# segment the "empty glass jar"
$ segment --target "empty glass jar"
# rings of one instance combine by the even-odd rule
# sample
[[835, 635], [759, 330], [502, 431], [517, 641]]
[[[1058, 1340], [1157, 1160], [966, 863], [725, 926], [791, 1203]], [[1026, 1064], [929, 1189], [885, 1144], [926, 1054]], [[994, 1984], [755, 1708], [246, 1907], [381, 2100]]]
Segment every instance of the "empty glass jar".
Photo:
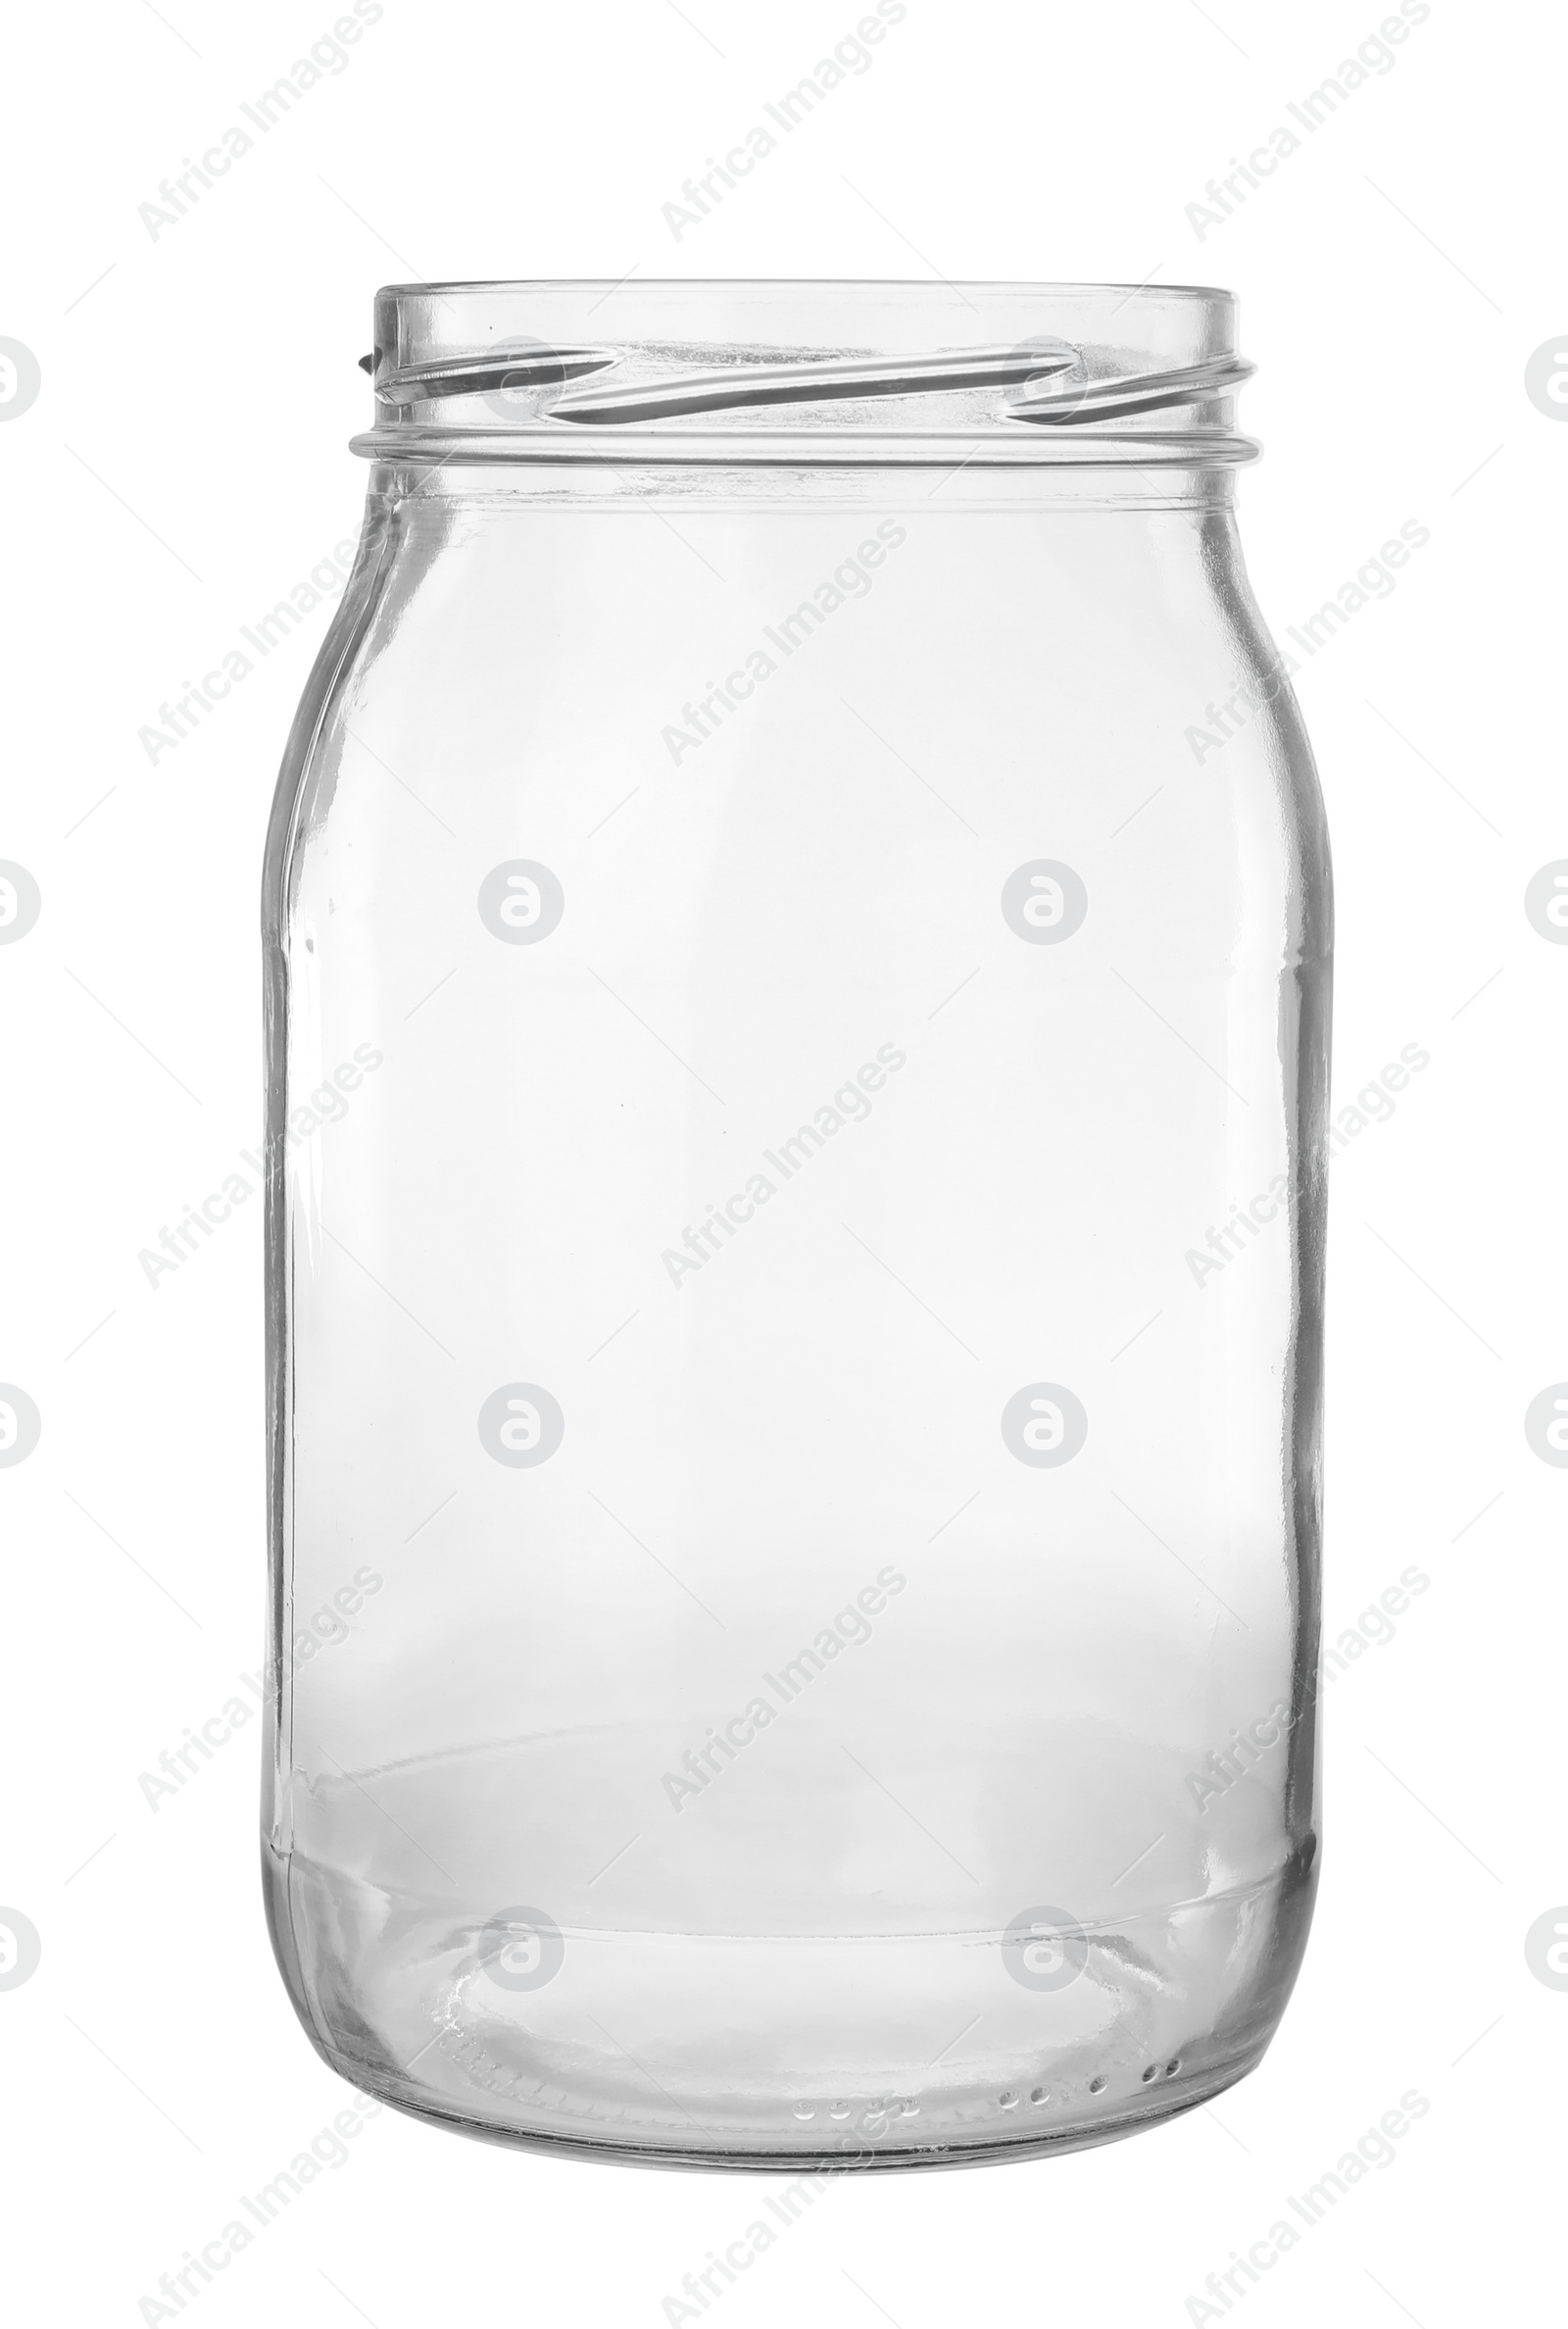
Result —
[[289, 739], [266, 873], [272, 1659], [264, 1861], [277, 1955], [304, 2024], [329, 2062], [393, 2105], [520, 2144], [724, 2165], [933, 2164], [1094, 2141], [1195, 2105], [1257, 2062], [1295, 1979], [1312, 1902], [1329, 871], [1320, 797], [1294, 701], [1250, 594], [1233, 520], [1235, 307], [1221, 291], [1071, 286], [636, 282], [410, 286], [377, 299], [368, 509], [357, 566]]

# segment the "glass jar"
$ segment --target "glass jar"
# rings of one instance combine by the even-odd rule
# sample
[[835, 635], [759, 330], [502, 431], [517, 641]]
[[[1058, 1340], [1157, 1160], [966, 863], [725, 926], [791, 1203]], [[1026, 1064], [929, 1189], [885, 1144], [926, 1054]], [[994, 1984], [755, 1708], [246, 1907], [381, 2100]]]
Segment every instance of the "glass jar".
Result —
[[1331, 913], [1322, 804], [1295, 702], [1250, 593], [1234, 524], [1235, 301], [1222, 291], [1101, 286], [627, 282], [402, 286], [377, 298], [368, 506], [357, 566], [288, 741], [266, 868], [272, 1668], [263, 1855], [275, 1948], [302, 2021], [329, 2063], [396, 2106], [518, 2144], [726, 2166], [955, 2163], [1108, 2138], [1208, 2099], [1257, 2062], [1293, 1986], [1313, 1899], [1323, 1235]]

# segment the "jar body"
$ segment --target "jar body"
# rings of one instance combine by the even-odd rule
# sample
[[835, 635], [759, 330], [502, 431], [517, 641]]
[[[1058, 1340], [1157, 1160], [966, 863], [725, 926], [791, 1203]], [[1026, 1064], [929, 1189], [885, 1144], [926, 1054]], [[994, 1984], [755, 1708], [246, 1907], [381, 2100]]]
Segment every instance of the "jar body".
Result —
[[1321, 1269], [1330, 927], [1326, 843], [1311, 758], [1248, 595], [1228, 507], [1061, 506], [989, 478], [948, 497], [898, 470], [695, 499], [666, 473], [614, 493], [391, 463], [376, 468], [361, 563], [307, 697], [280, 785], [268, 867], [274, 1686], [263, 1854], [277, 1951], [302, 2019], [330, 2062], [390, 2102], [511, 2140], [723, 2164], [930, 2163], [1100, 2139], [1201, 2100], [1252, 2066], [1282, 2011], [1303, 1945], [1313, 1884]]

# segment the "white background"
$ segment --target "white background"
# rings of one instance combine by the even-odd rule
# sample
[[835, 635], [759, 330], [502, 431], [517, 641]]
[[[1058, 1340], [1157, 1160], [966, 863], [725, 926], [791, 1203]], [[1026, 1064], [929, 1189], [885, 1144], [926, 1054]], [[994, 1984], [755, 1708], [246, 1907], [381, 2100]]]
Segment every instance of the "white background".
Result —
[[[213, 0], [89, 0], [15, 27], [6, 136], [12, 250], [0, 329], [37, 354], [43, 392], [0, 430], [8, 505], [1, 850], [42, 885], [37, 928], [0, 953], [7, 1170], [0, 1373], [38, 1402], [42, 1442], [0, 1479], [6, 1587], [4, 1903], [40, 1930], [39, 1970], [0, 1996], [11, 2318], [102, 2324], [167, 2317], [139, 2305], [352, 2100], [308, 2047], [271, 1963], [258, 1892], [254, 1726], [153, 1810], [137, 1776], [221, 1706], [260, 1658], [264, 1569], [260, 1210], [254, 1202], [154, 1291], [136, 1256], [257, 1145], [260, 1113], [258, 887], [264, 822], [287, 724], [328, 607], [255, 670], [197, 733], [150, 764], [137, 730], [358, 526], [371, 292], [416, 276], [815, 274], [1196, 281], [1237, 288], [1256, 377], [1241, 414], [1268, 450], [1240, 494], [1250, 571], [1276, 637], [1310, 615], [1412, 518], [1431, 543], [1297, 678], [1328, 798], [1339, 900], [1336, 1107], [1413, 1042], [1432, 1065], [1333, 1165], [1326, 1609], [1332, 1642], [1413, 1561], [1431, 1587], [1327, 1692], [1325, 1879], [1302, 1980], [1266, 2062], [1214, 2108], [1093, 2153], [963, 2174], [844, 2179], [710, 2309], [730, 2324], [1205, 2319], [1187, 2304], [1413, 2087], [1431, 2109], [1234, 2309], [1256, 2323], [1448, 2324], [1552, 2310], [1567, 2000], [1526, 1967], [1525, 1931], [1568, 1895], [1558, 1775], [1567, 1478], [1526, 1446], [1525, 1405], [1568, 1372], [1559, 1174], [1567, 954], [1527, 923], [1525, 882], [1568, 848], [1559, 682], [1562, 426], [1528, 401], [1526, 360], [1568, 322], [1560, 204], [1561, 20], [1446, 0], [1233, 216], [1199, 236], [1186, 209], [1378, 28], [1380, 0], [1282, 10], [1259, 0], [1131, 0], [1113, 10], [924, 0], [780, 151], [677, 244], [661, 208], [854, 26], [858, 3], [607, 0], [592, 9], [403, 0], [184, 218], [151, 237], [137, 209], [330, 27], [335, 0], [237, 11]], [[760, 2213], [757, 2181], [590, 2166], [484, 2148], [385, 2112], [186, 2309], [207, 2324], [566, 2320], [633, 2329]]]

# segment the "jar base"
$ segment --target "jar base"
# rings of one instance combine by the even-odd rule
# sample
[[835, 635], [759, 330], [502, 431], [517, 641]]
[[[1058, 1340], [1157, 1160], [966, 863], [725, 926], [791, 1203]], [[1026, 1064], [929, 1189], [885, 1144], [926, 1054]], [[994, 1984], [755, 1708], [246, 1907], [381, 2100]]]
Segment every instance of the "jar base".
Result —
[[1245, 2056], [1208, 2075], [1184, 2078], [1135, 2101], [1125, 2098], [1102, 2118], [1061, 2119], [1054, 2125], [1032, 2124], [963, 2139], [907, 2139], [900, 2126], [879, 2135], [874, 2125], [850, 2123], [854, 2130], [814, 2149], [689, 2146], [519, 2126], [444, 2106], [431, 2097], [416, 2100], [395, 2083], [382, 2084], [351, 2066], [330, 2048], [318, 2048], [327, 2063], [361, 2090], [408, 2116], [505, 2148], [618, 2164], [683, 2170], [753, 2173], [815, 2180], [861, 2170], [932, 2170], [1000, 2164], [1095, 2148], [1156, 2127], [1215, 2099], [1254, 2070], [1266, 2050], [1267, 2040]]
[[[399, 2109], [489, 2141], [624, 2161], [814, 2176], [856, 2168], [957, 2166], [1070, 2150], [1119, 2138], [1202, 2104], [1247, 2074], [1261, 2057], [1293, 1983], [1309, 1912], [1316, 1854], [1309, 1847], [1264, 1883], [1088, 1928], [1082, 1972], [1057, 1988], [1031, 1989], [1009, 1976], [1003, 1932], [837, 1936], [726, 1936], [572, 1930], [547, 1986], [498, 1986], [480, 1957], [478, 1923], [366, 1889], [317, 1864], [267, 1857], [274, 1938], [298, 2010], [323, 2058], [354, 2084]], [[302, 1964], [293, 1932], [331, 1939]]]

